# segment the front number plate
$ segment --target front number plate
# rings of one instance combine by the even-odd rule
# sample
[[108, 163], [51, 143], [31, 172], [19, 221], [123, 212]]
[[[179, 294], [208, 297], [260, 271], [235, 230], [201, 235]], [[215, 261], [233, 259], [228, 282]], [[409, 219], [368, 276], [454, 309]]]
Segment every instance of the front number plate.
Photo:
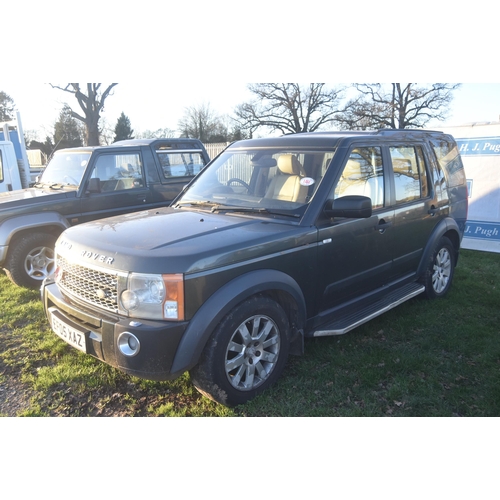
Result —
[[89, 332], [74, 325], [70, 325], [68, 321], [54, 308], [50, 308], [49, 310], [52, 329], [56, 334], [69, 344], [79, 350], [86, 352], [86, 338], [85, 334]]

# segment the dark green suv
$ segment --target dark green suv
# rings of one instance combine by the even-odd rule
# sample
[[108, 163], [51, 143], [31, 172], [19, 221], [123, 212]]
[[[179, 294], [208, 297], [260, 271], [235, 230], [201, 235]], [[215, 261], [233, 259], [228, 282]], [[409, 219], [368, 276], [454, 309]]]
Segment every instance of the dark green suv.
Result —
[[54, 245], [58, 236], [68, 227], [101, 218], [169, 205], [188, 183], [210, 160], [203, 145], [199, 140], [183, 138], [162, 139], [140, 139], [120, 141], [108, 146], [71, 148], [56, 151], [41, 176], [32, 188], [0, 193], [0, 265], [14, 284], [39, 289], [43, 280], [54, 271]]
[[65, 231], [56, 244], [56, 274], [45, 282], [41, 292], [52, 330], [72, 345], [134, 376], [165, 381], [188, 371], [198, 391], [225, 405], [242, 404], [270, 386], [280, 375], [289, 354], [303, 354], [305, 337], [341, 335], [421, 293], [431, 298], [444, 296], [450, 288], [467, 217], [467, 192], [463, 166], [453, 137], [436, 131], [384, 130], [373, 132], [348, 132], [308, 133], [236, 142], [206, 167], [171, 206], [83, 224]]

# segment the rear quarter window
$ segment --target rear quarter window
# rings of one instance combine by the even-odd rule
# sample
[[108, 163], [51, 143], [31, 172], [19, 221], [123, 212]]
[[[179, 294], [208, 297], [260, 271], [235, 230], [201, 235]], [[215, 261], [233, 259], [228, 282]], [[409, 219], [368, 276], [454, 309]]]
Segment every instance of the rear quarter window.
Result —
[[461, 158], [456, 144], [454, 141], [446, 140], [432, 140], [431, 143], [438, 162], [446, 178], [449, 187], [454, 187], [466, 184], [466, 177]]
[[169, 179], [179, 177], [193, 176], [198, 174], [202, 170], [205, 165], [205, 161], [201, 152], [185, 150], [157, 150], [157, 154], [161, 167], [164, 178]]

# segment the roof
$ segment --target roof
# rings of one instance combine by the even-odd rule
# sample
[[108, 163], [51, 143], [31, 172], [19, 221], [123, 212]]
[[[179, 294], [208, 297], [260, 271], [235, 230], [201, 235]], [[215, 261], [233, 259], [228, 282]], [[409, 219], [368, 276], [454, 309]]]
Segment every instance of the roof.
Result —
[[62, 151], [67, 152], [76, 152], [80, 151], [91, 152], [95, 150], [108, 150], [113, 148], [146, 146], [163, 147], [169, 147], [169, 145], [183, 145], [183, 144], [200, 146], [201, 142], [197, 139], [183, 138], [163, 138], [159, 139], [135, 139], [119, 141], [109, 145], [95, 146], [84, 146], [72, 148], [68, 148], [55, 151], [57, 153]]
[[356, 131], [331, 131], [309, 132], [289, 134], [278, 137], [270, 137], [266, 138], [242, 140], [232, 144], [230, 148], [270, 147], [282, 147], [286, 145], [301, 147], [336, 147], [341, 140], [351, 139], [361, 137], [372, 137], [377, 136], [394, 139], [416, 139], [420, 137], [427, 137], [433, 135], [443, 135], [443, 132], [420, 129], [382, 129], [380, 130]]
[[155, 138], [153, 139], [129, 139], [131, 140], [117, 141], [109, 146], [145, 146], [156, 145], [181, 144], [202, 144], [198, 139], [188, 138]]

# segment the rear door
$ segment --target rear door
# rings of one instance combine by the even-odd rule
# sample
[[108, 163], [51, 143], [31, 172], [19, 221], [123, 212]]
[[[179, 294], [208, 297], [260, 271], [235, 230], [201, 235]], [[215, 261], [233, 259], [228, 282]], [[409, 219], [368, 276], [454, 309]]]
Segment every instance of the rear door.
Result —
[[387, 147], [388, 162], [391, 166], [391, 170], [393, 186], [393, 196], [391, 202], [394, 206], [394, 264], [392, 272], [393, 278], [398, 278], [411, 275], [415, 273], [422, 256], [426, 244], [433, 229], [441, 216], [437, 197], [434, 191], [429, 173], [429, 162], [426, 156], [426, 151], [422, 145], [398, 143]]

